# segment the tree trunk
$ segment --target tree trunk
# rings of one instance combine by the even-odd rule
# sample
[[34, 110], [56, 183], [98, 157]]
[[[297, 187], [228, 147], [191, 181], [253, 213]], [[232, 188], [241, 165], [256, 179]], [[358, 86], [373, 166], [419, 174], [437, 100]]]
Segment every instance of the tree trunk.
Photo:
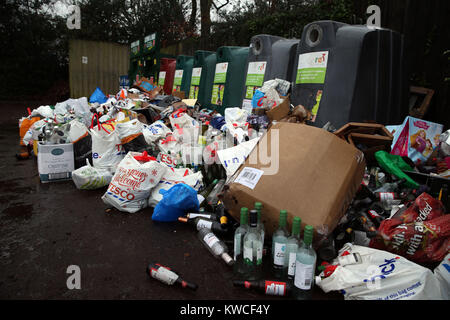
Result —
[[193, 34], [194, 32], [195, 34], [196, 25], [197, 7], [197, 0], [192, 0], [192, 5], [191, 14], [189, 22], [189, 26]]
[[204, 50], [206, 50], [210, 49], [210, 43], [211, 25], [210, 12], [212, 4], [212, 0], [200, 0], [201, 22], [201, 46], [202, 46]]

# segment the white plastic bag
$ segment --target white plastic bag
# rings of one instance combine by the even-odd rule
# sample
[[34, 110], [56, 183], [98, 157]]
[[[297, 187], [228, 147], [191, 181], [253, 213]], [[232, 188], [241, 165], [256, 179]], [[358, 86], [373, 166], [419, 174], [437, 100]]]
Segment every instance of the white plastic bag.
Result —
[[121, 211], [132, 213], [136, 212], [148, 206], [148, 199], [153, 188], [158, 184], [165, 172], [167, 167], [156, 161], [140, 162], [133, 157], [142, 153], [129, 152], [119, 164], [106, 193], [101, 197], [105, 204], [112, 206]]
[[33, 110], [31, 114], [32, 117], [39, 116], [39, 115], [43, 117], [44, 118], [53, 118], [54, 116], [54, 112], [51, 108], [50, 106], [41, 106], [36, 109]]
[[446, 300], [450, 300], [450, 252], [442, 261], [439, 265], [439, 266], [434, 269], [434, 273], [439, 283], [441, 292], [442, 294], [442, 298]]
[[149, 144], [156, 142], [157, 140], [165, 138], [168, 134], [173, 132], [166, 126], [162, 120], [158, 120], [149, 125], [143, 125], [142, 131], [144, 135], [145, 141]]
[[226, 124], [227, 122], [227, 127], [242, 127], [246, 125], [248, 115], [250, 114], [246, 110], [236, 107], [233, 108], [226, 108], [224, 114]]
[[86, 158], [86, 166], [80, 167], [82, 168], [77, 169], [72, 172], [72, 179], [74, 183], [78, 189], [91, 190], [101, 188], [106, 186], [110, 183], [112, 178], [112, 174], [107, 170], [103, 169], [99, 169], [92, 167]]
[[151, 195], [148, 201], [148, 206], [152, 207], [156, 206], [162, 199], [163, 195], [160, 194], [160, 190], [168, 190], [174, 185], [179, 183], [183, 183], [193, 188], [198, 191], [203, 184], [202, 180], [203, 178], [202, 173], [200, 172], [193, 173], [190, 169], [182, 168], [177, 169], [167, 167], [164, 175], [156, 187], [152, 190]]
[[69, 140], [68, 141], [73, 143], [80, 139], [88, 134], [89, 134], [89, 132], [87, 128], [84, 124], [77, 120], [72, 120], [70, 123], [70, 127], [68, 135]]
[[199, 123], [185, 112], [175, 112], [170, 115], [169, 118], [172, 128], [172, 129], [179, 128], [199, 127]]
[[114, 173], [117, 166], [124, 157], [126, 153], [124, 150], [118, 135], [115, 130], [108, 132], [108, 129], [104, 129], [101, 125], [100, 131], [97, 127], [91, 128], [90, 132], [92, 137], [92, 155], [93, 163], [94, 167], [108, 170]]
[[130, 136], [131, 136], [142, 133], [143, 125], [141, 122], [136, 119], [116, 124], [116, 130], [118, 135], [121, 140]]
[[[330, 276], [322, 279], [316, 284], [325, 292], [339, 290], [343, 293], [346, 300], [425, 300], [442, 299], [442, 297], [438, 282], [431, 270], [414, 263], [400, 256], [395, 255], [389, 252], [361, 246], [354, 245], [347, 243], [340, 251], [340, 257], [345, 250], [351, 254], [356, 253], [360, 255], [361, 259], [360, 264], [350, 264], [343, 266], [338, 266]], [[339, 258], [334, 259], [333, 264], [338, 264]], [[320, 276], [324, 275], [323, 271]]]

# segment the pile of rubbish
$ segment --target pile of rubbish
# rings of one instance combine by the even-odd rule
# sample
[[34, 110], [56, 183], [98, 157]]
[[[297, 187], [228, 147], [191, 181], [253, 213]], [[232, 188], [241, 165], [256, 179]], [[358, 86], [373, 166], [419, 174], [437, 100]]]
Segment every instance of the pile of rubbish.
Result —
[[[144, 78], [131, 88], [107, 96], [98, 87], [90, 98], [72, 99], [31, 110], [19, 122], [22, 151], [17, 156], [20, 160], [36, 155], [41, 183], [71, 179], [80, 190], [106, 189], [101, 198], [107, 212], [119, 211], [134, 213], [149, 207], [153, 209], [152, 220], [190, 224], [197, 230], [199, 239], [212, 255], [224, 261], [234, 273], [234, 286], [257, 290], [269, 295], [290, 296], [300, 299], [310, 299], [315, 285], [325, 292], [338, 291], [347, 299], [448, 299], [450, 291], [450, 205], [448, 192], [450, 175], [450, 130], [443, 132], [443, 126], [408, 116], [402, 125], [385, 127], [379, 124], [351, 123], [337, 130], [329, 122], [322, 129], [309, 126], [310, 115], [303, 106], [292, 106], [288, 100], [289, 81], [269, 80], [253, 96], [251, 112], [241, 108], [226, 108], [223, 114], [203, 108], [195, 100], [162, 94], [162, 88]], [[277, 174], [265, 175], [259, 162], [252, 164], [251, 159], [269, 135], [273, 141], [275, 130], [280, 138], [280, 165]], [[153, 262], [147, 269], [148, 275], [165, 283], [195, 290], [199, 286], [184, 280], [169, 268]], [[286, 190], [271, 190], [269, 183], [286, 183]], [[320, 213], [314, 218], [306, 213], [305, 202]], [[303, 147], [289, 137], [311, 141], [311, 146]], [[340, 189], [322, 182], [328, 180], [338, 181]], [[321, 189], [325, 195], [313, 200], [315, 191]], [[337, 205], [330, 209], [320, 209], [329, 202]], [[271, 203], [272, 193], [282, 204]], [[302, 169], [311, 174], [293, 176]], [[289, 169], [282, 161], [298, 166]]]

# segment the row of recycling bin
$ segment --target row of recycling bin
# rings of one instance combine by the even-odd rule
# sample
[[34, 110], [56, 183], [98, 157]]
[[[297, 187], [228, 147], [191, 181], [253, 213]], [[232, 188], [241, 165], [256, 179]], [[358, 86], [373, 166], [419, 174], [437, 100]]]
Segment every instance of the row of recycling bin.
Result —
[[253, 36], [248, 47], [222, 46], [215, 52], [198, 50], [194, 56], [179, 55], [176, 59], [162, 58], [158, 83], [163, 86], [166, 94], [171, 94], [173, 90], [184, 91], [189, 98], [198, 100], [202, 107], [214, 109], [223, 114], [223, 110], [228, 107], [251, 107], [251, 100], [256, 89], [260, 88], [265, 81], [277, 78], [291, 82], [290, 102], [295, 106], [301, 104], [312, 112], [314, 125], [321, 127], [329, 122], [337, 128], [349, 122], [375, 121], [379, 123], [400, 123], [408, 111], [408, 94], [407, 75], [404, 65], [405, 55], [403, 35], [389, 29], [370, 27], [363, 25], [353, 25], [332, 21], [316, 21], [305, 26], [300, 39], [289, 39], [265, 34]]

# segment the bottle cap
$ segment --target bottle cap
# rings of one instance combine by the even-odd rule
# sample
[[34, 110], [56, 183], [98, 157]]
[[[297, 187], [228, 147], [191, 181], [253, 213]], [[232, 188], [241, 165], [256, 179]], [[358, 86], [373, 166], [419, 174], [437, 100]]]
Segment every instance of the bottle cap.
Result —
[[280, 210], [279, 222], [279, 226], [281, 227], [285, 227], [286, 225], [287, 215], [287, 211], [285, 210]]
[[294, 235], [298, 235], [300, 234], [301, 222], [301, 218], [296, 216], [293, 220], [292, 230], [292, 234]]
[[224, 252], [221, 256], [224, 261], [225, 261], [227, 265], [231, 265], [230, 266], [234, 264], [234, 260], [233, 259], [228, 253]]
[[312, 243], [314, 228], [312, 225], [306, 225], [304, 231], [304, 243], [310, 245], [308, 244], [312, 244]]
[[186, 223], [188, 222], [188, 219], [183, 217], [178, 217], [178, 221]]
[[247, 224], [248, 222], [248, 208], [244, 207], [241, 208], [240, 224], [243, 225]]
[[250, 211], [249, 220], [249, 224], [251, 227], [255, 227], [257, 226], [258, 218], [258, 212], [256, 210], [252, 210]]

